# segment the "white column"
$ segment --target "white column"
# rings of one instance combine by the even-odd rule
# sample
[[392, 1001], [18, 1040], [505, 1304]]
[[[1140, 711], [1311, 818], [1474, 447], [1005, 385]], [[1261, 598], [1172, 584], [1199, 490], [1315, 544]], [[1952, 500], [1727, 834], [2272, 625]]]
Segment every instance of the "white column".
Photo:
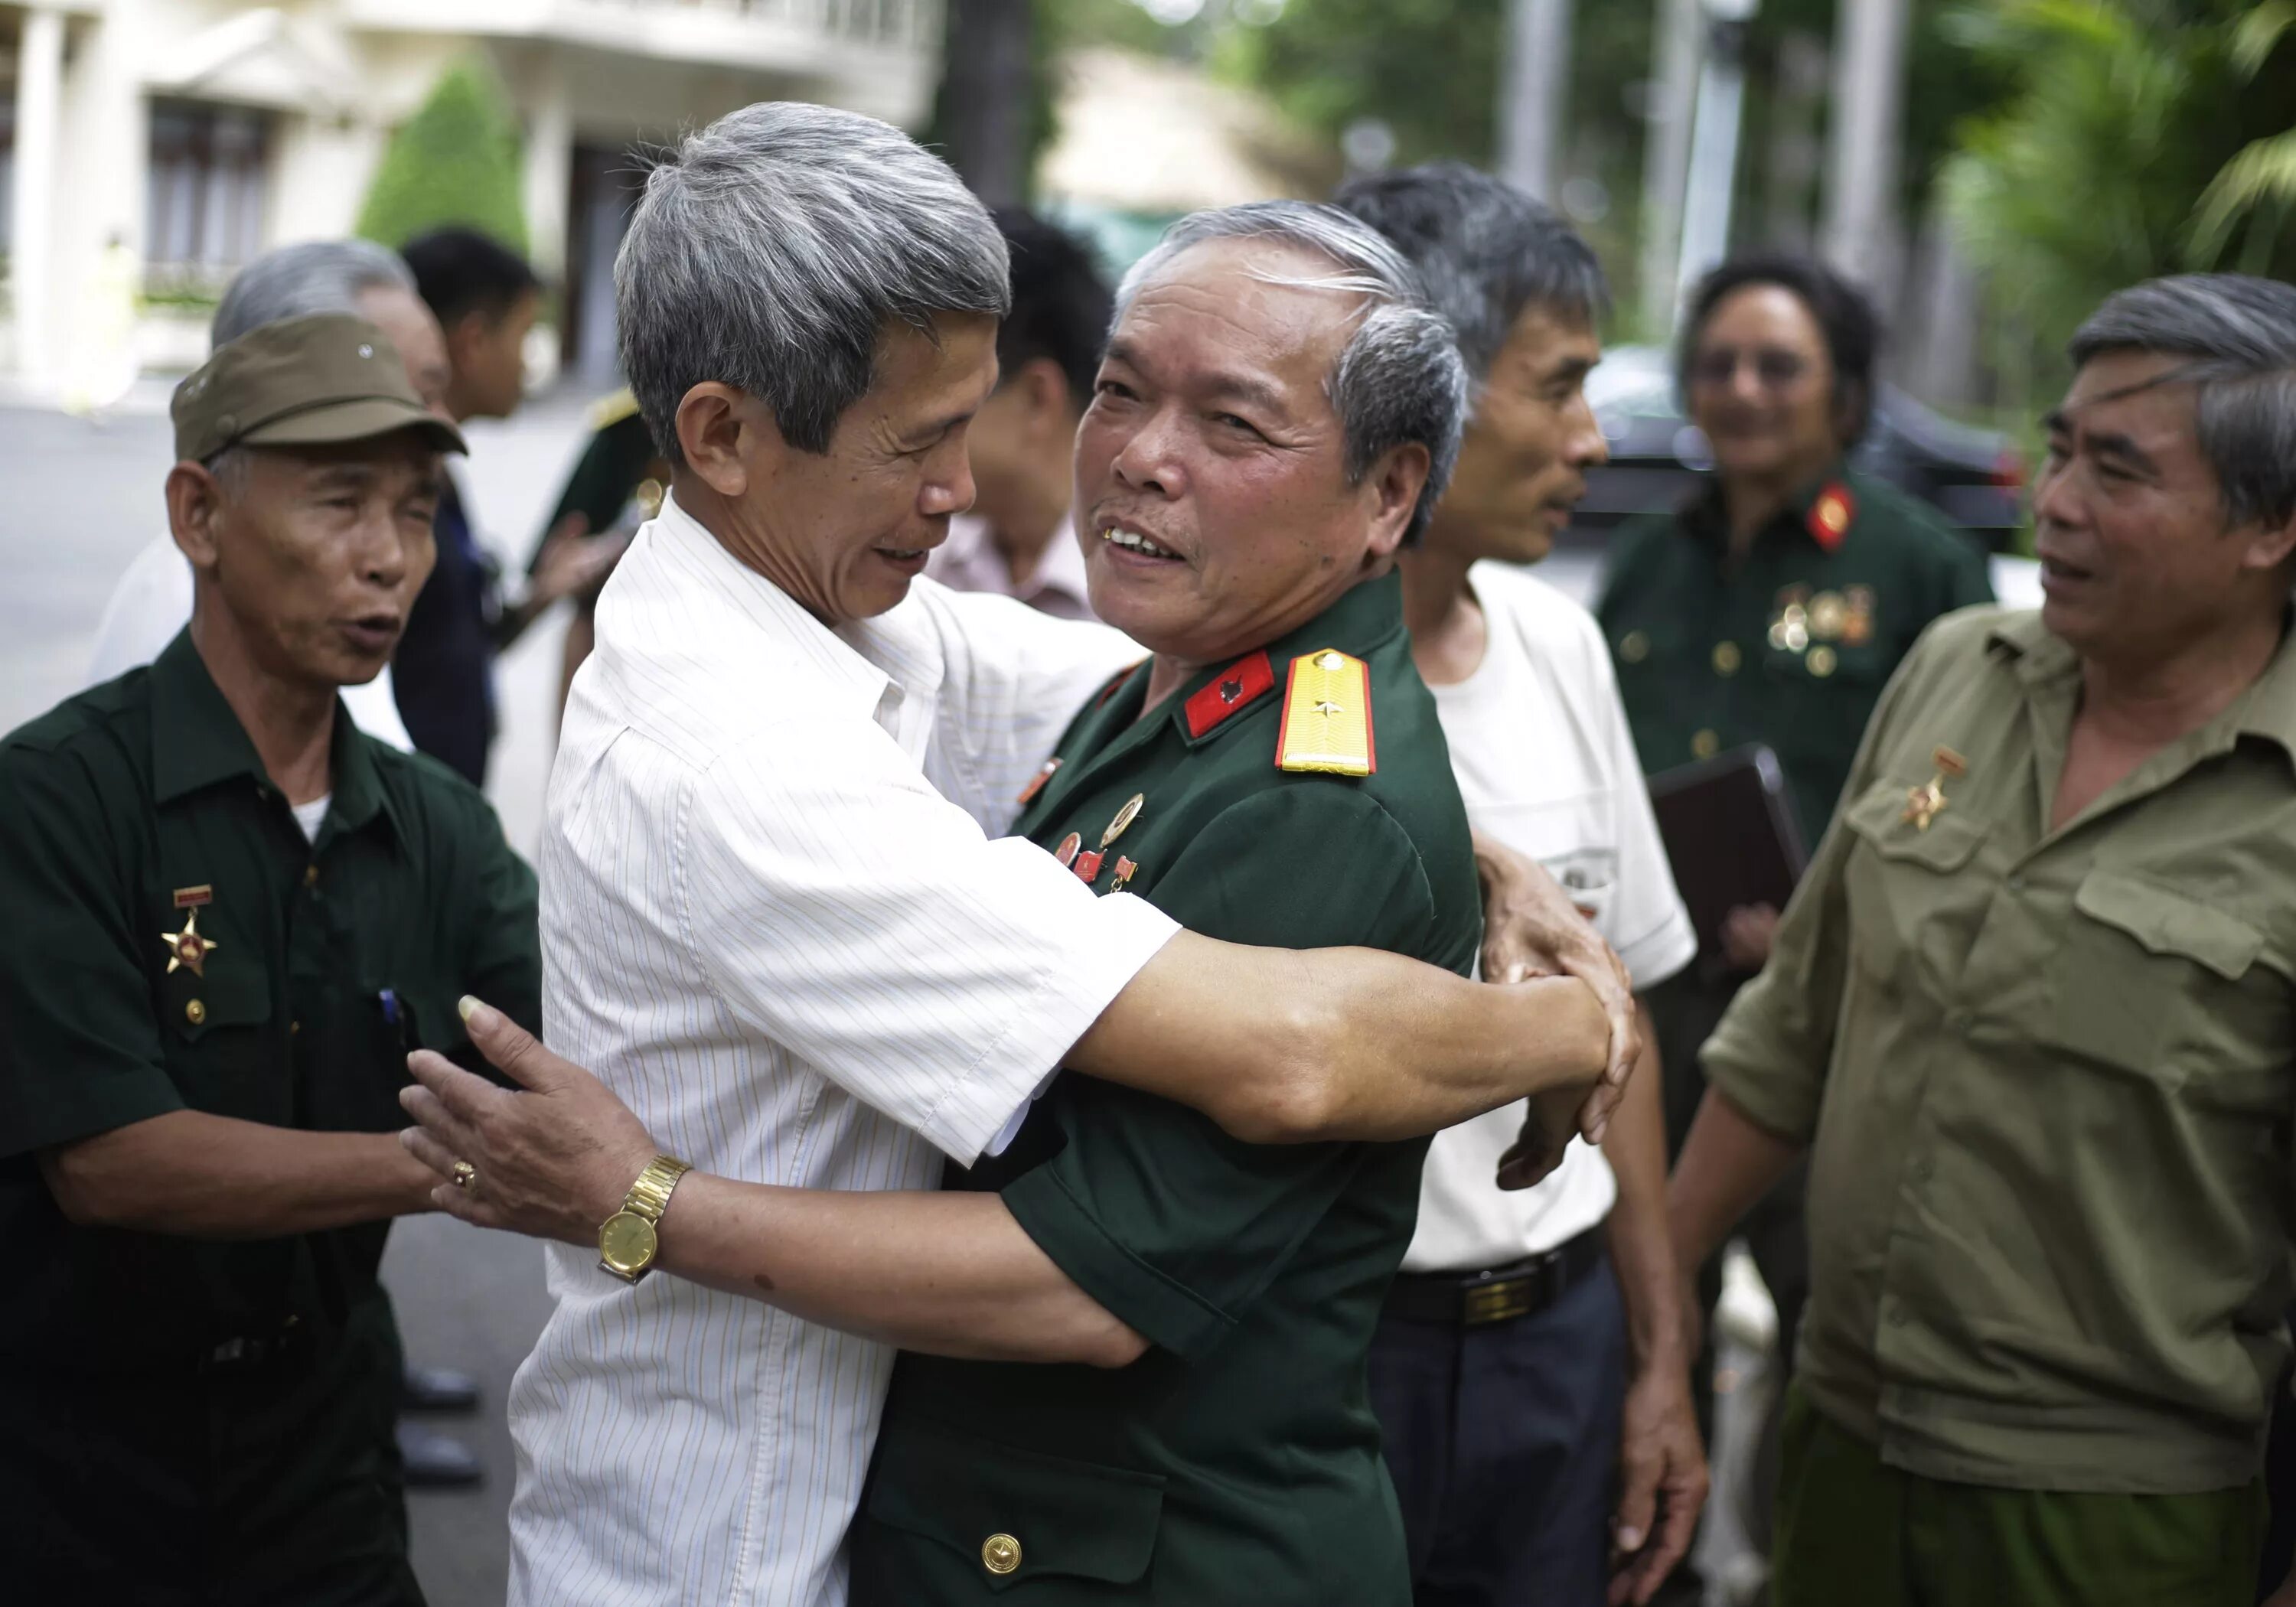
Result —
[[1553, 200], [1559, 180], [1570, 45], [1572, 0], [1511, 0], [1508, 9], [1507, 56], [1500, 91], [1499, 176], [1545, 200]]
[[1690, 160], [1693, 118], [1708, 25], [1700, 0], [1658, 0], [1657, 35], [1647, 119], [1638, 275], [1646, 338], [1665, 340], [1670, 332], [1674, 314], [1683, 210]]
[[562, 280], [568, 258], [569, 213], [574, 135], [571, 100], [563, 63], [555, 49], [546, 46], [528, 81], [530, 101], [525, 144], [522, 198], [528, 230], [529, 258], [537, 274], [554, 283]]
[[1838, 23], [1823, 249], [1825, 256], [1843, 272], [1887, 295], [1892, 288], [1899, 229], [1897, 203], [1906, 46], [1910, 18], [1907, 0], [1841, 0]]
[[53, 319], [51, 276], [55, 249], [56, 167], [60, 154], [61, 94], [65, 26], [62, 12], [36, 5], [23, 15], [14, 106], [13, 187], [10, 242], [16, 362], [21, 374], [37, 386], [51, 373]]

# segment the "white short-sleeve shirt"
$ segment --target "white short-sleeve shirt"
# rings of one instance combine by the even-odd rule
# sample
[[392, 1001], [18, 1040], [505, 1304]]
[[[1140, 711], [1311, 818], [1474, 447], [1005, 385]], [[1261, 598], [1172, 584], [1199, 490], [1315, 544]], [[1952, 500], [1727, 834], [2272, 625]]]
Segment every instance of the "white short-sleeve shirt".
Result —
[[[193, 570], [170, 537], [164, 533], [138, 552], [116, 585], [101, 618], [84, 685], [93, 685], [112, 679], [132, 668], [152, 662], [189, 621], [193, 609], [194, 587]], [[387, 663], [373, 682], [340, 688], [342, 701], [354, 723], [365, 734], [405, 752], [414, 749], [397, 707], [391, 670]]]
[[[931, 1189], [947, 1155], [968, 1163], [996, 1141], [1102, 1011], [1177, 929], [1133, 896], [1099, 897], [1035, 845], [1006, 838], [1019, 791], [1085, 698], [1138, 651], [1106, 627], [1050, 619], [1005, 598], [961, 596], [924, 579], [883, 618], [832, 631], [731, 555], [672, 499], [638, 535], [601, 596], [594, 651], [574, 681], [549, 790], [539, 865], [546, 1040], [607, 1081], [669, 1151], [711, 1173], [812, 1189]], [[598, 1270], [594, 1250], [549, 1245], [547, 1274], [555, 1308], [509, 1397], [518, 1460], [511, 1602], [532, 1607], [616, 1603], [834, 1607], [846, 1594], [840, 1546], [868, 1463], [894, 1352], [748, 1300], [664, 1275], [629, 1288]]]
[[[1603, 636], [1586, 609], [1524, 570], [1488, 562], [1474, 566], [1469, 578], [1488, 623], [1485, 659], [1466, 681], [1431, 687], [1471, 824], [1547, 867], [1622, 957], [1639, 989], [1666, 979], [1694, 956], [1696, 937], [1670, 874]], [[1603, 1221], [1616, 1199], [1615, 1177], [1600, 1151], [1574, 1139], [1559, 1168], [1534, 1189], [1505, 1193], [1493, 1183], [1498, 1158], [1519, 1134], [1523, 1107], [1515, 1104], [1437, 1135], [1424, 1168], [1418, 1226], [1402, 1267], [1411, 1272], [1487, 1271], [1556, 1247]]]

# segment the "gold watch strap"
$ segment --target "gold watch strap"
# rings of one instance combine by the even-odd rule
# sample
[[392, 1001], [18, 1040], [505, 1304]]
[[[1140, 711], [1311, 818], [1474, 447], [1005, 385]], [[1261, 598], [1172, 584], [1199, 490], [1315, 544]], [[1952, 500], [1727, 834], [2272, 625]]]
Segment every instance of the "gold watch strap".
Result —
[[683, 1175], [693, 1168], [687, 1163], [666, 1154], [658, 1154], [640, 1173], [622, 1203], [622, 1209], [641, 1217], [651, 1223], [658, 1224], [669, 1201], [672, 1191]]

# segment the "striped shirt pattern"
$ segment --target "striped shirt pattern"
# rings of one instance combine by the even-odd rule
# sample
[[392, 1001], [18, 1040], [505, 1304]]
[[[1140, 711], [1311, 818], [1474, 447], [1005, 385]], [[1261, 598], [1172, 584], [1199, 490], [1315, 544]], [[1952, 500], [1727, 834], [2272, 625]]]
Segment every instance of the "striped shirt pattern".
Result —
[[[1016, 814], [1015, 796], [1086, 696], [1138, 651], [1105, 627], [1049, 619], [1004, 598], [961, 596], [924, 580], [889, 615], [832, 631], [732, 556], [673, 501], [640, 533], [600, 599], [594, 652], [576, 678], [549, 791], [540, 863], [546, 1035], [552, 1047], [600, 1074], [667, 1149], [708, 1171], [751, 1181], [836, 1189], [931, 1189], [946, 1154], [968, 1163], [1010, 1130], [1070, 1045], [1177, 929], [1136, 898], [1098, 897], [1033, 844], [994, 838]], [[664, 1275], [629, 1288], [599, 1270], [594, 1250], [547, 1246], [554, 1312], [510, 1393], [518, 1461], [511, 1602], [530, 1607], [635, 1603], [836, 1607], [846, 1595], [840, 1542], [859, 1496], [892, 1359], [890, 1349]]]

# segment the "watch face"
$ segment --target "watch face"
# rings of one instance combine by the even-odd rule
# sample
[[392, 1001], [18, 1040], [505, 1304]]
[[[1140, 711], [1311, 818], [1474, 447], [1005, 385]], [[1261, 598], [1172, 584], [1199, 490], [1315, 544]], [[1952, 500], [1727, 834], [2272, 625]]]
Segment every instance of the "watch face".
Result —
[[658, 1241], [654, 1226], [644, 1218], [628, 1211], [619, 1211], [607, 1220], [599, 1232], [600, 1258], [613, 1270], [628, 1276], [646, 1269], [655, 1257]]

